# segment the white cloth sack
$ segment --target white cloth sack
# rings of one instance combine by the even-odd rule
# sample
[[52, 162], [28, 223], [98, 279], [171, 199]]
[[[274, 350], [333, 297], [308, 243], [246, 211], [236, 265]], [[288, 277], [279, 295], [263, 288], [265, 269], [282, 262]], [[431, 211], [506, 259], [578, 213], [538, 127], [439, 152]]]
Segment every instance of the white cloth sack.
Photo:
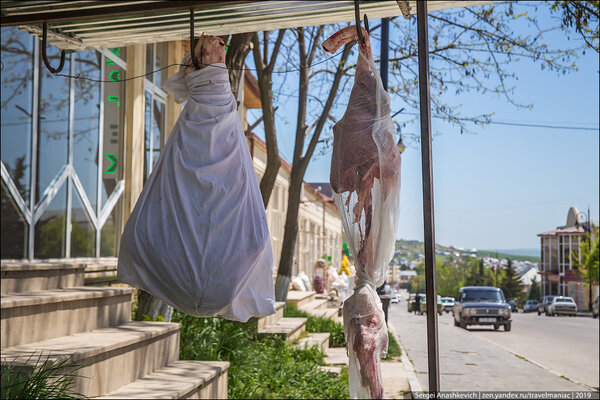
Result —
[[217, 316], [244, 322], [254, 316], [263, 316], [275, 313], [274, 305], [273, 258], [265, 212], [253, 165], [236, 108], [236, 101], [231, 91], [226, 66], [220, 62], [184, 75], [183, 68], [166, 82], [165, 89], [175, 94], [176, 102], [187, 102], [127, 222], [122, 236], [118, 265], [118, 280], [151, 293], [161, 300], [186, 313], [197, 316]]

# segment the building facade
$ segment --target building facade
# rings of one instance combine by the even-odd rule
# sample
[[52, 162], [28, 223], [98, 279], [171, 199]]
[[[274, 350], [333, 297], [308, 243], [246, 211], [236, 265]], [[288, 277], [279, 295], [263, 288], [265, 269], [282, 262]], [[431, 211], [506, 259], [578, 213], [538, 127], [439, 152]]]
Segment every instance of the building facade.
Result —
[[[589, 295], [589, 288], [579, 276], [575, 261], [580, 260], [579, 247], [581, 240], [591, 229], [591, 222], [582, 222], [579, 212], [575, 207], [571, 207], [568, 212], [566, 224], [551, 231], [538, 234], [541, 242], [541, 257], [540, 268], [542, 296], [549, 295], [558, 295], [572, 297], [580, 310], [588, 309]], [[592, 299], [599, 295], [599, 290], [597, 282], [592, 288]]]

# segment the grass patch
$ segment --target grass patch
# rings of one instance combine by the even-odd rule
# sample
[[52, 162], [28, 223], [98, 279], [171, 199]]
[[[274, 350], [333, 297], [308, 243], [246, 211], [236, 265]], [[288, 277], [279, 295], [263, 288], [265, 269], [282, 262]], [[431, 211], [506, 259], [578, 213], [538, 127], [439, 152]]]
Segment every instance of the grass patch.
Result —
[[303, 317], [307, 318], [306, 327], [306, 331], [311, 333], [320, 332], [330, 332], [329, 343], [330, 347], [346, 347], [343, 324], [334, 321], [330, 319], [314, 316], [298, 309], [294, 306], [296, 305], [286, 304], [284, 311], [284, 317]]
[[[83, 366], [68, 365], [69, 358], [58, 362], [49, 361], [47, 356], [44, 362], [43, 355], [41, 352], [34, 366], [13, 362], [2, 365], [0, 374], [1, 388], [1, 399], [81, 399], [86, 397], [72, 389], [76, 375], [75, 372]], [[28, 363], [36, 356], [32, 355], [27, 362]]]
[[388, 351], [386, 357], [382, 357], [382, 361], [395, 361], [395, 360], [402, 355], [401, 349], [393, 334], [388, 330]]
[[316, 367], [323, 364], [324, 354], [315, 347], [307, 349], [301, 349], [288, 345], [285, 340], [277, 336], [271, 336], [260, 339], [256, 338], [254, 321], [244, 324], [225, 320], [221, 318], [197, 318], [175, 310], [172, 321], [182, 323], [181, 335], [180, 358], [186, 360], [212, 360], [227, 361], [231, 363], [228, 372], [228, 397], [233, 399], [242, 398], [349, 398], [347, 374], [337, 379]]

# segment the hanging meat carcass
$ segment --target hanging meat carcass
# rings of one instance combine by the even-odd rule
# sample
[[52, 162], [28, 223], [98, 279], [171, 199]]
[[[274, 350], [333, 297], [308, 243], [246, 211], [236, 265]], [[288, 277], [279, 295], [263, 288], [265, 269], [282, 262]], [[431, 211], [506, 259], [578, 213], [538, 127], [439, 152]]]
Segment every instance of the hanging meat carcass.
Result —
[[[330, 177], [331, 184], [350, 249], [355, 259], [359, 282], [354, 294], [344, 302], [344, 322], [347, 347], [350, 358], [349, 374], [351, 398], [381, 398], [383, 394], [380, 369], [380, 358], [387, 350], [387, 330], [380, 300], [374, 289], [384, 283], [388, 264], [393, 255], [399, 212], [400, 184], [400, 154], [395, 144], [390, 113], [390, 98], [384, 88], [373, 61], [368, 32], [361, 27], [365, 42], [360, 44], [354, 84], [345, 115], [333, 126], [334, 138]], [[358, 38], [356, 26], [350, 26], [334, 34], [323, 43], [324, 50], [334, 54], [341, 46]]]

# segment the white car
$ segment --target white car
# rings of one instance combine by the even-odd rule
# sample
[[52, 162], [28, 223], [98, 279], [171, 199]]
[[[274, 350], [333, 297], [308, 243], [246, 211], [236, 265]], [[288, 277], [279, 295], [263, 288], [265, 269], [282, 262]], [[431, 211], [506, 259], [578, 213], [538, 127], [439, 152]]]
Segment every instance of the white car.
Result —
[[571, 315], [577, 315], [577, 306], [572, 297], [555, 296], [552, 301], [547, 308], [546, 315], [551, 316], [560, 314]]
[[451, 312], [453, 310], [454, 302], [455, 304], [455, 299], [452, 297], [442, 297], [441, 299], [443, 306], [443, 311], [447, 312]]
[[400, 301], [400, 294], [394, 294], [391, 299], [391, 303], [399, 303]]

